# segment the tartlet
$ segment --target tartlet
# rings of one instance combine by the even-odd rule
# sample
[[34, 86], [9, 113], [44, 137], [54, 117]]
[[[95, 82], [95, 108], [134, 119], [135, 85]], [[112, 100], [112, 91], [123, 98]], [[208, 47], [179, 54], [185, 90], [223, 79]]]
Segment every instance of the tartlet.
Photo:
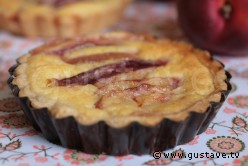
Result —
[[70, 37], [85, 34], [97, 32], [115, 23], [119, 18], [128, 4], [129, 4], [131, 0], [10, 0], [12, 1], [4, 0], [0, 0], [0, 28], [4, 29], [13, 33], [30, 37]]
[[158, 39], [145, 35], [138, 35], [122, 32], [113, 32], [105, 34], [92, 35], [71, 39], [62, 39], [53, 41], [31, 51], [18, 59], [18, 64], [10, 69], [11, 76], [8, 82], [13, 93], [17, 98], [24, 112], [35, 128], [41, 131], [46, 138], [50, 141], [61, 144], [65, 147], [80, 150], [84, 152], [93, 154], [104, 153], [112, 155], [139, 154], [145, 154], [172, 148], [179, 144], [183, 144], [193, 139], [195, 135], [202, 133], [208, 126], [225, 100], [231, 88], [229, 81], [231, 77], [222, 64], [212, 58], [208, 52], [197, 49], [188, 44], [181, 42], [175, 42], [165, 39]]

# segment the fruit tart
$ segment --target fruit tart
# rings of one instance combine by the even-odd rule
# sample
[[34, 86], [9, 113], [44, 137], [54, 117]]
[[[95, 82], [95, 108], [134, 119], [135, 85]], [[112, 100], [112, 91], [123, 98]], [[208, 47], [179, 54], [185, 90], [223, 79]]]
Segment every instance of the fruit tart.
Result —
[[23, 110], [36, 129], [40, 130], [49, 141], [62, 144], [64, 147], [71, 148], [94, 154], [103, 153], [114, 155], [137, 154], [145, 154], [169, 149], [192, 140], [198, 134], [202, 133], [208, 126], [225, 100], [231, 88], [229, 82], [230, 76], [221, 63], [213, 59], [208, 52], [197, 49], [188, 44], [181, 42], [175, 42], [165, 39], [158, 39], [145, 35], [138, 35], [122, 32], [111, 32], [106, 34], [90, 35], [78, 38], [55, 40], [31, 51], [18, 59], [18, 64], [10, 69], [11, 76], [9, 84], [14, 94], [20, 102]]
[[38, 37], [36, 36], [49, 37], [53, 36], [62, 37], [68, 37], [97, 32], [115, 23], [119, 18], [123, 12], [125, 8], [131, 0], [9, 0], [0, 0], [0, 28], [4, 29], [16, 34], [24, 35], [30, 37]]

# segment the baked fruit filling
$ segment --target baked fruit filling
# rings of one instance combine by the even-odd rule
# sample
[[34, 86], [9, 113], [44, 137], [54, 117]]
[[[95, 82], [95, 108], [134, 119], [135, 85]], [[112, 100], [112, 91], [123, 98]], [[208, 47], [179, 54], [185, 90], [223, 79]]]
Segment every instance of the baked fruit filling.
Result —
[[211, 101], [219, 101], [221, 97], [221, 91], [227, 89], [225, 81], [226, 76], [222, 66], [217, 62], [212, 60], [207, 52], [202, 51], [195, 49], [184, 43], [178, 43], [163, 39], [154, 39], [150, 37], [119, 32], [115, 32], [102, 35], [88, 36], [82, 38], [57, 40], [31, 51], [28, 55], [24, 56], [19, 59], [20, 64], [15, 72], [16, 77], [13, 82], [20, 88], [19, 97], [28, 96], [31, 101], [33, 107], [38, 108], [47, 107], [54, 117], [61, 118], [69, 116], [73, 116], [82, 124], [92, 124], [100, 121], [104, 121], [114, 127], [119, 127], [127, 125], [132, 121], [136, 121], [147, 126], [156, 124], [165, 118], [171, 119], [177, 121], [183, 120], [188, 117], [189, 113], [193, 111], [198, 112], [205, 112]]
[[35, 0], [42, 4], [47, 4], [55, 7], [59, 7], [65, 5], [76, 2], [84, 1], [88, 1], [86, 0]]

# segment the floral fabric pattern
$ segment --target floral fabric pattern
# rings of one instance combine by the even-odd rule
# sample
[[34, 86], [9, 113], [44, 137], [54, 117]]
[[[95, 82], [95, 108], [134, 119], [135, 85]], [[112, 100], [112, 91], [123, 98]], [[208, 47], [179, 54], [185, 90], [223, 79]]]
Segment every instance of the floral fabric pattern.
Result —
[[15, 98], [8, 98], [0, 100], [0, 111], [5, 112], [17, 112], [21, 110], [20, 105], [16, 102]]
[[228, 154], [233, 153], [237, 153], [241, 151], [245, 148], [245, 144], [240, 140], [236, 138], [232, 137], [227, 137], [223, 136], [221, 137], [213, 138], [208, 141], [207, 144], [209, 148], [216, 152], [220, 153], [224, 153]]
[[108, 157], [104, 155], [92, 155], [80, 152], [73, 150], [66, 150], [64, 153], [64, 160], [68, 161], [69, 163], [77, 165], [84, 164], [90, 164], [94, 163], [98, 161], [103, 161]]

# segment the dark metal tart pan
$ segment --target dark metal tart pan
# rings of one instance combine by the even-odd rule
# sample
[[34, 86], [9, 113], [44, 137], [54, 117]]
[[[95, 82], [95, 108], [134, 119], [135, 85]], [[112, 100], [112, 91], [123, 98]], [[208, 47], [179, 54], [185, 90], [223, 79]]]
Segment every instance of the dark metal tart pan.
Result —
[[204, 113], [191, 112], [189, 117], [185, 121], [175, 122], [166, 118], [157, 125], [153, 127], [147, 127], [135, 122], [134, 122], [127, 126], [122, 128], [114, 128], [101, 121], [96, 124], [88, 126], [79, 124], [73, 117], [69, 117], [60, 119], [56, 119], [52, 117], [47, 108], [36, 109], [31, 106], [30, 100], [26, 97], [18, 97], [19, 90], [18, 86], [11, 84], [14, 77], [14, 71], [18, 65], [18, 64], [8, 69], [11, 76], [8, 81], [9, 86], [20, 104], [26, 116], [30, 121], [36, 130], [41, 131], [45, 138], [51, 142], [59, 144], [67, 148], [75, 149], [86, 153], [95, 154], [104, 153], [110, 155], [142, 154], [150, 154], [156, 151], [163, 151], [188, 142], [192, 140], [196, 135], [200, 134], [206, 130], [208, 126], [215, 116], [217, 112], [222, 105], [231, 90], [231, 85], [229, 81], [231, 77], [230, 73], [226, 71], [227, 78], [225, 81], [228, 87], [226, 91], [222, 91], [221, 99], [220, 102], [212, 102]]

